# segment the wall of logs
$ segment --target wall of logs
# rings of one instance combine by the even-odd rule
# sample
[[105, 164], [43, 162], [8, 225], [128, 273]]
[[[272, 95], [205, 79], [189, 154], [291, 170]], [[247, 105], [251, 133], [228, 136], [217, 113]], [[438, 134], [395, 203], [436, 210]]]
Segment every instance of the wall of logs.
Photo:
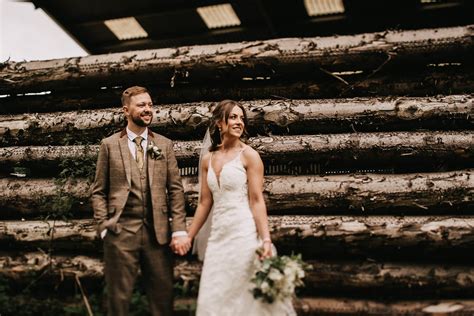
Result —
[[[225, 98], [240, 100], [248, 110], [250, 143], [265, 161], [265, 196], [269, 212], [272, 237], [281, 254], [299, 253], [314, 266], [295, 302], [299, 315], [413, 315], [442, 314], [471, 315], [474, 311], [474, 158], [474, 25], [459, 27], [314, 38], [298, 38], [227, 44], [183, 47], [34, 62], [3, 62], [0, 66], [0, 313], [7, 315], [12, 304], [41, 311], [40, 302], [57, 302], [83, 312], [102, 306], [103, 274], [101, 243], [95, 236], [89, 199], [99, 140], [122, 128], [126, 124], [119, 105], [120, 93], [126, 87], [137, 84], [149, 87], [156, 104], [153, 130], [175, 140], [176, 155], [182, 172], [188, 213], [191, 219], [197, 202], [196, 172], [200, 145], [214, 103]], [[176, 313], [186, 315], [194, 307], [201, 266], [191, 255], [176, 262], [175, 277], [177, 296]], [[140, 310], [141, 300], [133, 305]]]

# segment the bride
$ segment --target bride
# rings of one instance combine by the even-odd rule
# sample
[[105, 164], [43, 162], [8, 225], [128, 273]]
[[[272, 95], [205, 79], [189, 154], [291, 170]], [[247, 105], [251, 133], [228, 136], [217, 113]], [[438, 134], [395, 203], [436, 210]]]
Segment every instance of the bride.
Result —
[[209, 129], [211, 144], [209, 151], [201, 158], [200, 177], [200, 195], [197, 209], [188, 233], [188, 245], [194, 239], [209, 216], [210, 224], [210, 232], [205, 253], [198, 297], [196, 316], [229, 315], [296, 315], [290, 300], [271, 304], [254, 299], [250, 290], [257, 248], [262, 247], [261, 259], [272, 256], [272, 247], [268, 225], [267, 213], [263, 195], [264, 167], [259, 154], [240, 139], [246, 136], [247, 117], [244, 107], [233, 100], [224, 100], [218, 104], [213, 111]]

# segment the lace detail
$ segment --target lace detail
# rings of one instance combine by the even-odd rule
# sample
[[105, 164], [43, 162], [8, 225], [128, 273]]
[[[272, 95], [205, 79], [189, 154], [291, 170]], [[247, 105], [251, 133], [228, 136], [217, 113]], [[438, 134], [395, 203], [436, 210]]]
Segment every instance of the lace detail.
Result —
[[204, 261], [200, 284], [197, 311], [197, 316], [211, 316], [244, 315], [248, 316], [283, 315], [296, 315], [290, 301], [271, 304], [267, 304], [254, 299], [250, 291], [251, 285], [250, 280], [254, 271], [255, 250], [259, 247], [261, 243], [258, 238], [256, 226], [249, 206], [247, 180], [246, 171], [241, 161], [241, 151], [236, 158], [228, 162], [223, 167], [218, 177], [213, 169], [210, 160], [207, 177], [208, 184], [213, 196], [214, 203], [212, 224]]

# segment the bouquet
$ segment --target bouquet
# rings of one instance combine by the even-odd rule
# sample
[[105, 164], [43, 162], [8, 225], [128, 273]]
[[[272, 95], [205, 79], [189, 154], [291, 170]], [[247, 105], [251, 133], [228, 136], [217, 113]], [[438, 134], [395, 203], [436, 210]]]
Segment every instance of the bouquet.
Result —
[[[276, 256], [262, 260], [258, 259], [255, 262], [256, 270], [252, 279], [253, 287], [251, 290], [255, 299], [260, 299], [268, 303], [272, 303], [278, 300], [282, 301], [286, 298], [294, 296], [295, 288], [304, 285], [303, 280], [305, 276], [305, 271], [311, 270], [312, 266], [305, 263], [302, 259], [301, 254], [295, 255], [289, 256]], [[259, 249], [257, 253], [261, 250]]]

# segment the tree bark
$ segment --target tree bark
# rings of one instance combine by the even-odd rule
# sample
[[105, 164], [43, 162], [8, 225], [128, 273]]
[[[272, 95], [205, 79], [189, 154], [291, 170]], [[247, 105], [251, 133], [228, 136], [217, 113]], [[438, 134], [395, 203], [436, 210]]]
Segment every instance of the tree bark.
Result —
[[[380, 211], [391, 212], [403, 210], [425, 211], [442, 210], [446, 212], [462, 211], [474, 207], [474, 178], [469, 170], [439, 173], [397, 174], [363, 174], [320, 176], [269, 176], [265, 178], [264, 189], [264, 195], [267, 207], [270, 213], [277, 213], [283, 211], [295, 213], [302, 211], [318, 212], [323, 211], [335, 211], [349, 213], [358, 213], [366, 211]], [[72, 197], [75, 203], [86, 205], [90, 195], [88, 182], [82, 181], [76, 181], [58, 185], [51, 180], [39, 179], [7, 179], [0, 179], [0, 207], [3, 213], [15, 212], [19, 215], [38, 215], [55, 206], [50, 204], [63, 196]], [[192, 212], [196, 206], [197, 201], [198, 187], [196, 177], [184, 177], [183, 181], [188, 211]], [[84, 209], [90, 210], [89, 206]]]
[[[280, 254], [302, 253], [305, 259], [314, 259], [323, 258], [327, 260], [343, 258], [381, 260], [396, 260], [409, 259], [430, 263], [438, 260], [443, 263], [454, 262], [472, 262], [474, 255], [471, 250], [474, 246], [473, 217], [460, 216], [456, 217], [440, 216], [370, 216], [366, 217], [356, 216], [285, 216], [269, 216], [269, 225], [272, 239]], [[96, 239], [96, 230], [91, 220], [55, 221], [0, 221], [0, 244], [4, 250], [13, 251], [42, 249], [46, 252], [50, 247], [55, 251], [97, 253], [101, 248], [101, 242]], [[188, 217], [188, 224], [193, 220]]]
[[406, 298], [406, 301], [384, 301], [379, 298], [374, 300], [346, 298], [314, 297], [305, 297], [295, 301], [295, 307], [298, 311], [298, 315], [304, 316], [309, 315], [391, 315], [403, 316], [450, 315], [468, 316], [474, 314], [474, 300], [469, 299], [436, 300], [430, 299], [425, 300]]
[[[426, 163], [430, 161], [454, 161], [458, 167], [460, 160], [471, 160], [474, 156], [474, 132], [469, 131], [453, 132], [427, 132], [420, 132], [355, 133], [262, 137], [250, 138], [248, 144], [253, 148], [258, 151], [266, 166], [285, 163], [295, 164], [313, 162], [328, 164], [332, 162], [356, 165], [362, 161], [374, 163], [382, 161], [386, 161], [392, 164], [412, 162], [416, 160]], [[65, 160], [82, 161], [88, 162], [97, 160], [99, 145], [77, 145], [75, 146], [40, 146], [18, 147], [0, 147], [0, 163], [5, 167], [10, 167], [16, 165], [30, 165], [40, 168], [44, 165], [56, 165]], [[202, 142], [198, 141], [183, 141], [173, 143], [176, 157], [181, 166], [197, 166]]]
[[[263, 100], [242, 102], [247, 110], [249, 122], [248, 130], [252, 134], [284, 133], [295, 134], [377, 131], [423, 128], [431, 128], [437, 130], [444, 128], [465, 129], [474, 129], [472, 115], [474, 108], [473, 97], [469, 95], [453, 95], [442, 97], [408, 98], [390, 98], [310, 100]], [[0, 116], [0, 127], [1, 145], [8, 146], [24, 144], [33, 145], [49, 145], [53, 144], [72, 145], [78, 142], [97, 143], [106, 136], [125, 127], [125, 120], [121, 109], [106, 109], [43, 114], [28, 114]], [[200, 139], [209, 123], [213, 102], [194, 103], [162, 106], [156, 109], [151, 128], [157, 132], [173, 139], [194, 139], [197, 135]]]
[[90, 190], [90, 183], [85, 180], [75, 180], [64, 183], [56, 181], [52, 179], [20, 179], [14, 180], [4, 179], [0, 179], [0, 207], [4, 207], [3, 218], [14, 217], [23, 216], [27, 215], [36, 216], [54, 216], [58, 217], [69, 214], [75, 208], [77, 215], [84, 214], [90, 214], [91, 207], [89, 202]]
[[[148, 85], [154, 103], [159, 105], [198, 101], [217, 102], [226, 99], [242, 100], [271, 99], [319, 99], [323, 98], [399, 96], [404, 97], [423, 97], [429, 95], [470, 94], [474, 83], [474, 77], [472, 69], [463, 64], [449, 66], [429, 67], [425, 69], [402, 69], [398, 72], [367, 74], [338, 74], [339, 79], [325, 72], [321, 78], [309, 78], [303, 81], [300, 77], [286, 80], [254, 80], [230, 82], [217, 82], [212, 85], [197, 85], [181, 84], [174, 87], [164, 84], [142, 83]], [[111, 87], [104, 89], [88, 89], [84, 87], [79, 91], [52, 91], [44, 95], [12, 95], [1, 99], [0, 114], [16, 114], [28, 112], [43, 112], [66, 111], [115, 107], [120, 108], [120, 98], [123, 88]]]
[[468, 26], [408, 31], [389, 31], [356, 35], [298, 39], [292, 38], [250, 42], [182, 47], [130, 52], [33, 62], [7, 62], [3, 64], [0, 74], [0, 89], [5, 93], [16, 91], [22, 92], [67, 89], [96, 85], [125, 85], [145, 81], [165, 82], [173, 85], [180, 81], [187, 82], [233, 80], [251, 77], [313, 76], [315, 71], [335, 72], [360, 70], [367, 71], [374, 71], [387, 64], [413, 63], [424, 64], [469, 61], [473, 51], [472, 26]]
[[[419, 299], [423, 297], [433, 298], [438, 297], [452, 297], [456, 295], [463, 297], [471, 297], [474, 292], [474, 267], [470, 266], [427, 264], [422, 265], [409, 263], [378, 263], [362, 261], [336, 262], [306, 261], [313, 266], [313, 270], [307, 272], [303, 292], [307, 294], [316, 292], [320, 295], [348, 295], [356, 293], [359, 295], [364, 294], [369, 297], [399, 297], [406, 298], [414, 295]], [[83, 256], [55, 256], [51, 258], [41, 253], [29, 253], [18, 258], [7, 256], [2, 257], [0, 263], [1, 267], [0, 274], [5, 277], [15, 282], [19, 282], [32, 274], [48, 269], [48, 275], [42, 278], [45, 283], [47, 276], [51, 279], [64, 278], [73, 278], [77, 275], [81, 279], [87, 282], [96, 281], [99, 288], [103, 275], [103, 263], [99, 259]], [[175, 265], [174, 274], [174, 282], [182, 284], [186, 281], [186, 285], [197, 290], [201, 274], [202, 263], [182, 261]], [[191, 295], [197, 295], [195, 291]]]

